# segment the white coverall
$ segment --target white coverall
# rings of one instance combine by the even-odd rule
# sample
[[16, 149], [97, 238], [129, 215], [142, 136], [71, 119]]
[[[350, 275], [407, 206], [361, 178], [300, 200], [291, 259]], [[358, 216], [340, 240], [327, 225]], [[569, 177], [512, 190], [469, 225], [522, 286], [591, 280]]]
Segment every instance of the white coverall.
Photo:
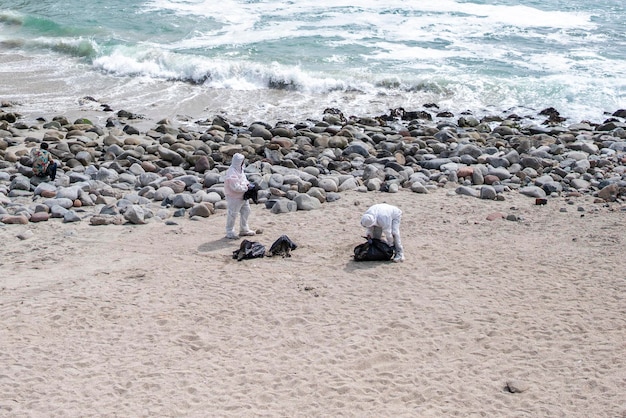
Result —
[[249, 201], [243, 199], [244, 193], [248, 190], [250, 183], [247, 179], [243, 170], [245, 157], [241, 154], [236, 152], [233, 157], [230, 166], [226, 172], [224, 182], [224, 192], [227, 203], [227, 212], [226, 235], [228, 238], [235, 239], [239, 237], [235, 232], [235, 223], [237, 215], [240, 214], [240, 235], [251, 236], [256, 233], [248, 227], [248, 218], [251, 211]]
[[398, 207], [384, 203], [376, 204], [367, 209], [361, 219], [361, 225], [366, 228], [366, 236], [374, 238], [381, 239], [384, 234], [388, 244], [395, 247], [395, 252], [394, 261], [404, 261], [404, 255], [400, 233], [400, 225], [402, 212]]

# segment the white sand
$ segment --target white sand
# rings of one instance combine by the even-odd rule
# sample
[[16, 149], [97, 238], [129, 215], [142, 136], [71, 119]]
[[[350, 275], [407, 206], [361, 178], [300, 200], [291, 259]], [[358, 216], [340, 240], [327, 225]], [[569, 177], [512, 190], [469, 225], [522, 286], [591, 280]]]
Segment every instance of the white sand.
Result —
[[[265, 231], [254, 239], [268, 246], [284, 233], [299, 245], [290, 258], [267, 258], [237, 262], [230, 257], [240, 242], [224, 239], [225, 212], [221, 211], [201, 222], [177, 218], [177, 227], [154, 222], [143, 226], [90, 226], [87, 221], [64, 225], [58, 218], [39, 224], [2, 226], [0, 270], [0, 416], [19, 417], [59, 416], [179, 417], [250, 416], [293, 417], [626, 417], [626, 212], [593, 203], [592, 198], [578, 198], [572, 206], [563, 198], [550, 199], [547, 206], [534, 206], [534, 199], [512, 193], [501, 203], [448, 194], [448, 189], [422, 196], [404, 190], [398, 194], [350, 193], [316, 211], [273, 215], [261, 205], [254, 206], [250, 224]], [[361, 241], [360, 215], [370, 204], [386, 201], [404, 210], [402, 226], [406, 263], [356, 263], [351, 260], [352, 248]], [[523, 221], [485, 220], [493, 212], [518, 215]], [[514, 394], [504, 390], [508, 383], [525, 391]], [[35, 234], [28, 240], [16, 238], [28, 229]]]

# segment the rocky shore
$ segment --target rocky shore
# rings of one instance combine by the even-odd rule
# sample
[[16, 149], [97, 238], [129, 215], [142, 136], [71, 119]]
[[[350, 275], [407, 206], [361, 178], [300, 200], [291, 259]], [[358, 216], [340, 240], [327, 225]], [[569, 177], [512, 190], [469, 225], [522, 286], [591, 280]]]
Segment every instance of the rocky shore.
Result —
[[[5, 103], [0, 113], [0, 221], [5, 224], [24, 224], [58, 218], [65, 222], [86, 221], [93, 225], [132, 223], [139, 224], [155, 221], [173, 222], [176, 217], [206, 218], [225, 207], [222, 178], [233, 154], [239, 152], [246, 156], [248, 178], [260, 186], [259, 203], [274, 213], [312, 210], [341, 198], [341, 193], [346, 190], [427, 193], [433, 189], [448, 188], [456, 193], [489, 200], [506, 200], [507, 193], [519, 193], [546, 203], [551, 197], [593, 195], [598, 203], [615, 204], [623, 209], [626, 196], [626, 110], [618, 110], [599, 123], [584, 121], [572, 123], [562, 120], [555, 109], [546, 109], [533, 116], [499, 115], [478, 119], [470, 114], [456, 115], [440, 111], [432, 104], [418, 111], [390, 110], [389, 114], [375, 117], [346, 117], [339, 109], [326, 109], [320, 120], [275, 123], [256, 122], [248, 125], [219, 116], [184, 124], [163, 120], [152, 123], [131, 112], [102, 108], [110, 114], [103, 127], [85, 117], [70, 121], [65, 115], [26, 123], [16, 107]], [[32, 175], [30, 151], [44, 141], [49, 143], [49, 149], [60, 167], [55, 182]]]

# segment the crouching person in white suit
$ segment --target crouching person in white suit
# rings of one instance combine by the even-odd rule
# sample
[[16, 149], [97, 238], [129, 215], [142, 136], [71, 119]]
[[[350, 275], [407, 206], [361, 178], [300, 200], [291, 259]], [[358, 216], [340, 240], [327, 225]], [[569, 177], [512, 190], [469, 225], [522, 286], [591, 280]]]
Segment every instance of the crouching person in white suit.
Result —
[[366, 228], [366, 237], [380, 239], [384, 233], [388, 245], [395, 247], [395, 255], [393, 259], [394, 262], [401, 262], [405, 260], [403, 248], [401, 241], [400, 230], [400, 226], [402, 211], [398, 208], [392, 205], [383, 203], [371, 206], [362, 216], [361, 221], [361, 225]]
[[[232, 159], [231, 164], [226, 173], [224, 183], [224, 193], [226, 198], [227, 208], [226, 237], [230, 239], [236, 239], [240, 236], [251, 236], [255, 235], [255, 231], [251, 230], [248, 225], [248, 220], [251, 210], [248, 199], [243, 198], [244, 194], [252, 185], [247, 179], [243, 171], [245, 159], [241, 153], [235, 153]], [[235, 233], [235, 226], [236, 220], [238, 213], [240, 216], [240, 226], [239, 235]]]

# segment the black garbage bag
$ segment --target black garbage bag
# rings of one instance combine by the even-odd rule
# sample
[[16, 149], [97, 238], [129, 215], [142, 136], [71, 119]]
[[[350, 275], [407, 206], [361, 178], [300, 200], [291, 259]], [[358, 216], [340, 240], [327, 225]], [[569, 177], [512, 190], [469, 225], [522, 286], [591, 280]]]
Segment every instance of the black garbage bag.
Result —
[[237, 259], [238, 262], [244, 259], [248, 259], [264, 257], [266, 251], [265, 246], [260, 243], [255, 241], [243, 240], [240, 245], [240, 249], [233, 251], [233, 259]]
[[243, 199], [245, 200], [252, 199], [252, 200], [256, 205], [258, 202], [258, 192], [260, 188], [257, 184], [253, 183], [251, 183], [249, 188], [245, 193], [244, 191]]
[[395, 252], [394, 247], [390, 246], [384, 241], [374, 238], [370, 238], [364, 243], [357, 245], [354, 249], [354, 261], [387, 261], [392, 259]]
[[268, 256], [273, 256], [280, 255], [284, 257], [291, 257], [290, 251], [297, 249], [297, 245], [286, 235], [281, 235], [271, 246], [269, 251]]

